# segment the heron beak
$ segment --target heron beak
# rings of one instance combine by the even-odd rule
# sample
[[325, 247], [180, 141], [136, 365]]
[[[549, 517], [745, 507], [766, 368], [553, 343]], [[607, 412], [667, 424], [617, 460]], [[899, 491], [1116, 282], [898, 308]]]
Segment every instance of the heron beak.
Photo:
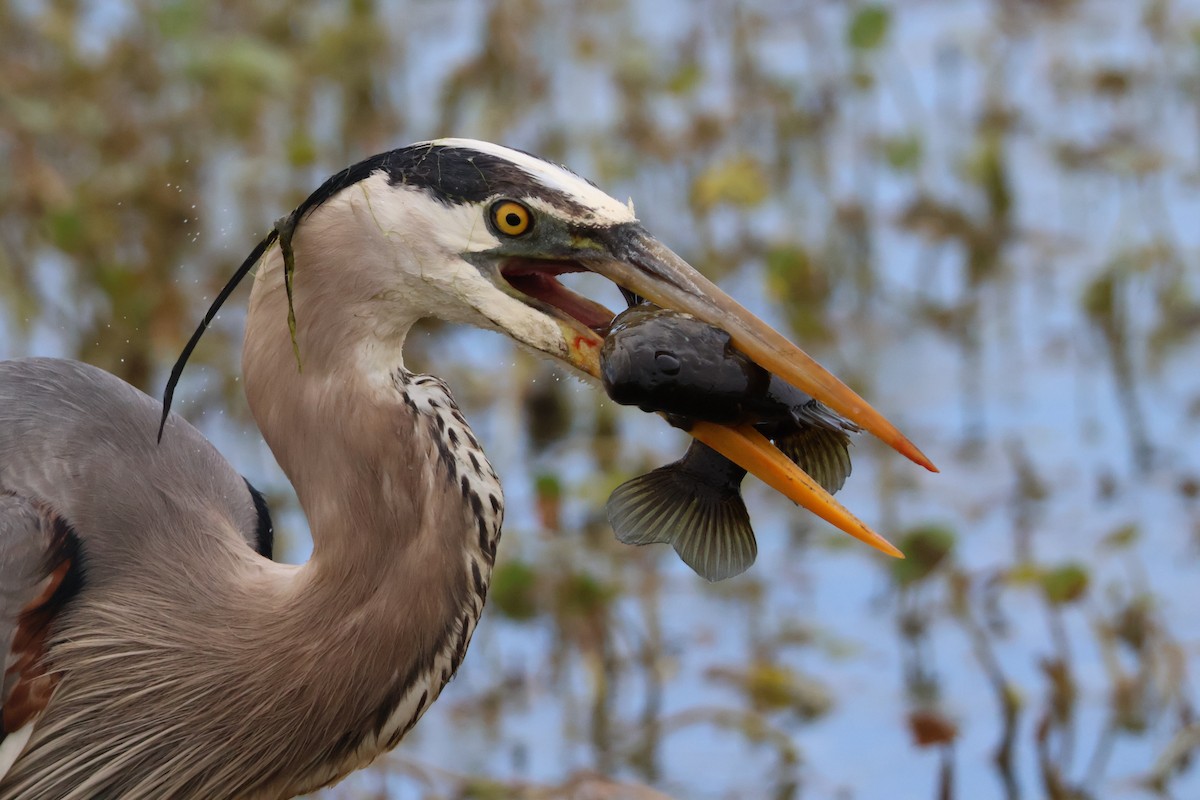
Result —
[[[606, 242], [607, 253], [581, 257], [578, 263], [665, 309], [685, 312], [730, 334], [734, 346], [761, 366], [860, 426], [917, 464], [936, 473], [935, 465], [882, 415], [846, 385], [774, 329], [761, 321], [637, 224], [614, 228]], [[862, 523], [750, 425], [729, 426], [697, 421], [689, 433], [793, 500], [843, 531], [890, 555], [901, 557], [900, 552]], [[576, 342], [569, 346], [572, 363], [593, 375], [597, 374], [595, 347], [593, 342]]]

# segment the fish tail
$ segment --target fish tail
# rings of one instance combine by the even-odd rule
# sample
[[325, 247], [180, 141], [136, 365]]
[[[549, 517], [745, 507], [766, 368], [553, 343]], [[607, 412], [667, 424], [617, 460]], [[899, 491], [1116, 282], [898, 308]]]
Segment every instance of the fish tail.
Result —
[[669, 543], [688, 566], [707, 581], [718, 581], [741, 574], [755, 562], [757, 545], [746, 508], [738, 489], [738, 482], [728, 486], [716, 486], [698, 480], [676, 462], [630, 480], [618, 487], [609, 498], [606, 509], [609, 520], [618, 539], [627, 544]]

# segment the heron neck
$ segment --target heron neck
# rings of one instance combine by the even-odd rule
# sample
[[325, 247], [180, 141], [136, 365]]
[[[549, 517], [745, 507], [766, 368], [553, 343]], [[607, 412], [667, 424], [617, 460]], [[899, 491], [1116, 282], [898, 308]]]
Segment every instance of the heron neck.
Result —
[[404, 369], [401, 348], [410, 323], [380, 327], [360, 302], [348, 295], [326, 295], [313, 304], [309, 287], [296, 282], [298, 365], [287, 323], [287, 302], [277, 264], [268, 264], [257, 278], [248, 315], [243, 370], [248, 404], [272, 452], [292, 483], [309, 522], [314, 546], [311, 566], [320, 573], [362, 584], [362, 575], [420, 566], [421, 573], [407, 578], [434, 580], [429, 568], [444, 565], [461, 573], [463, 552], [480, 539], [477, 530], [482, 511], [498, 518], [499, 489], [490, 466], [445, 386], [432, 377], [411, 375]]
[[296, 308], [301, 326], [321, 315], [353, 329], [333, 331], [319, 349], [303, 327], [299, 341], [303, 370], [297, 368], [286, 323], [286, 305], [280, 285], [258, 283], [252, 296], [242, 368], [249, 406], [273, 454], [293, 484], [314, 538], [312, 559], [296, 571], [285, 600], [287, 624], [338, 632], [325, 637], [326, 648], [312, 660], [327, 659], [345, 687], [374, 686], [368, 694], [347, 688], [346, 707], [377, 721], [329, 774], [342, 774], [395, 745], [433, 700], [459, 666], [483, 608], [501, 523], [502, 497], [498, 481], [445, 386], [433, 377], [413, 375], [403, 368], [400, 351], [404, 329], [383, 337], [349, 308]]

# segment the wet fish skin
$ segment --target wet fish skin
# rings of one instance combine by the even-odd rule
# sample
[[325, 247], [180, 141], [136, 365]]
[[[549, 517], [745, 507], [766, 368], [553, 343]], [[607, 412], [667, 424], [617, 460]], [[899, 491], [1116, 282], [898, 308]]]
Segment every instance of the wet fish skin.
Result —
[[[849, 434], [860, 429], [801, 391], [765, 371], [733, 347], [728, 333], [686, 315], [645, 304], [629, 308], [614, 320], [601, 352], [601, 371], [606, 390], [616, 402], [664, 414], [670, 423], [685, 430], [697, 419], [726, 424], [751, 422], [790, 458], [831, 493], [838, 491], [851, 471]], [[743, 573], [756, 559], [757, 544], [739, 488], [747, 472], [706, 446], [694, 441], [681, 459], [621, 484], [609, 497], [607, 513], [618, 539], [627, 544], [670, 543], [688, 566], [710, 582]]]
[[644, 303], [626, 310], [615, 319], [603, 344], [600, 357], [602, 381], [610, 398], [621, 405], [635, 405], [648, 412], [662, 412], [672, 416], [726, 423], [743, 420], [757, 400], [765, 397], [771, 380], [769, 373], [733, 348], [729, 334], [681, 312], [670, 312]]

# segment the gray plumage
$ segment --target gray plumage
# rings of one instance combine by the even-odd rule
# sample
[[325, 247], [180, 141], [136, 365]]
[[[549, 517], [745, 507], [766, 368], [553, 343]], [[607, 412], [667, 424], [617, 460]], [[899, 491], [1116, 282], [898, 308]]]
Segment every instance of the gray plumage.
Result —
[[[84, 595], [58, 619], [51, 651], [63, 674], [22, 756], [0, 784], [0, 797], [200, 797], [287, 796], [317, 787], [370, 760], [401, 734], [432, 700], [460, 661], [484, 600], [461, 554], [477, 544], [475, 513], [440, 499], [461, 489], [447, 472], [406, 492], [365, 498], [371, 484], [365, 473], [382, 468], [401, 481], [410, 464], [438, 463], [430, 425], [397, 394], [393, 405], [376, 410], [388, 423], [359, 417], [357, 431], [409, 428], [413, 435], [358, 448], [356, 463], [323, 463], [343, 484], [322, 499], [345, 493], [336, 513], [362, 531], [391, 530], [395, 537], [337, 542], [337, 554], [297, 568], [266, 562], [253, 551], [256, 513], [246, 484], [197, 431], [173, 415], [160, 447], [154, 443], [159, 404], [104, 372], [68, 361], [28, 360], [0, 364], [0, 483], [6, 494], [5, 547], [0, 584], [18, 591], [6, 591], [0, 618], [10, 621], [31, 597], [31, 571], [45, 559], [49, 508], [70, 521], [83, 549]], [[432, 542], [419, 539], [413, 529], [459, 533]], [[430, 391], [453, 409], [439, 382]], [[498, 533], [498, 514], [488, 531]]]

